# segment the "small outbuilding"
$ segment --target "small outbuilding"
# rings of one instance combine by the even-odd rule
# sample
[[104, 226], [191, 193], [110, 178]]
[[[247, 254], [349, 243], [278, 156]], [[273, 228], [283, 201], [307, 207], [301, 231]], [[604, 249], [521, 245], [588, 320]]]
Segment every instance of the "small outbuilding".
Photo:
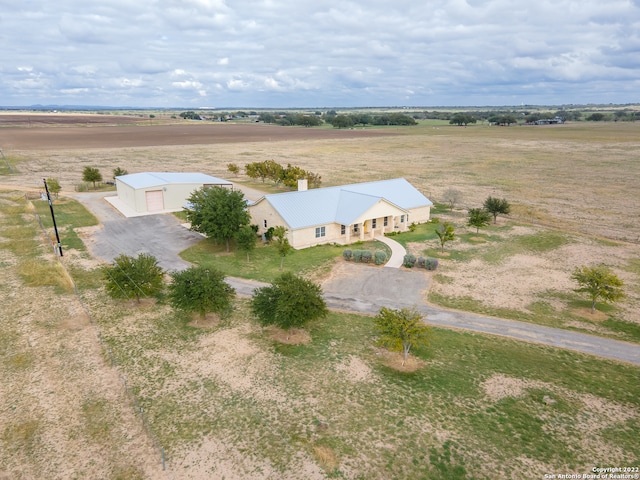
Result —
[[144, 172], [119, 176], [115, 178], [118, 199], [120, 203], [137, 214], [159, 213], [165, 211], [178, 211], [182, 209], [190, 196], [195, 190], [205, 187], [216, 186], [233, 189], [233, 184], [225, 180], [201, 173], [187, 172]]

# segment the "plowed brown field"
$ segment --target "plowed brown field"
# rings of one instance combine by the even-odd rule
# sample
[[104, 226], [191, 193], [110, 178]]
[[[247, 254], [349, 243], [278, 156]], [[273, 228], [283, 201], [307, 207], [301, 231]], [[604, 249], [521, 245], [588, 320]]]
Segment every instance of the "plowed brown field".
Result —
[[378, 130], [348, 130], [289, 127], [252, 123], [236, 124], [232, 123], [183, 121], [173, 120], [177, 123], [167, 123], [166, 119], [153, 120], [136, 117], [120, 117], [100, 115], [49, 115], [5, 114], [0, 116], [0, 148], [7, 150], [49, 150], [91, 148], [104, 148], [211, 144], [249, 142], [289, 141], [356, 138], [386, 135], [390, 133]]

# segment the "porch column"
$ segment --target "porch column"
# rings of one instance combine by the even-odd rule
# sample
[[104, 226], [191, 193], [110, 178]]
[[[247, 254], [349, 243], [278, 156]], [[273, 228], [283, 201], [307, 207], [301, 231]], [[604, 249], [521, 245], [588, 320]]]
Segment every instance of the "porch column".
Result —
[[350, 243], [350, 236], [352, 225], [346, 225], [345, 228], [345, 243], [348, 244]]
[[359, 239], [360, 241], [364, 241], [364, 222], [360, 224], [359, 231]]

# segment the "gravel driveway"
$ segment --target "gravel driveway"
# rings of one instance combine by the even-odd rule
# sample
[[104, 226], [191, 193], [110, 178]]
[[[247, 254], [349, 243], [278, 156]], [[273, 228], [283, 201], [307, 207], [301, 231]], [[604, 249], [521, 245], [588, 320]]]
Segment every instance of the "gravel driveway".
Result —
[[106, 261], [111, 262], [116, 257], [122, 254], [133, 256], [143, 253], [153, 255], [157, 259], [160, 266], [167, 271], [184, 269], [190, 267], [189, 263], [182, 260], [178, 254], [201, 240], [202, 236], [183, 227], [180, 221], [173, 214], [162, 214], [125, 218], [103, 198], [114, 193], [97, 192], [78, 194], [73, 196], [100, 220], [101, 226], [93, 233], [87, 241], [87, 245], [93, 255]]

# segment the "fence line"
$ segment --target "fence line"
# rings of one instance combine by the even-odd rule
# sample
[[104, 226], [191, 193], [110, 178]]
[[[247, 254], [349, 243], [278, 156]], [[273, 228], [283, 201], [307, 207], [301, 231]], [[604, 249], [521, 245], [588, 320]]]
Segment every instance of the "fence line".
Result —
[[106, 352], [111, 364], [117, 371], [130, 404], [134, 407], [134, 412], [139, 416], [143, 428], [149, 439], [151, 439], [153, 446], [158, 450], [163, 471], [170, 479], [175, 480], [177, 479], [176, 475], [171, 471], [167, 465], [165, 450], [151, 428], [142, 407], [140, 406], [136, 397], [132, 392], [127, 383], [127, 378], [120, 370], [116, 359], [111, 349], [103, 338], [101, 331], [77, 287], [75, 281], [58, 255], [57, 246], [48, 233], [40, 217], [26, 193], [25, 198], [30, 209], [33, 213], [44, 235], [48, 240], [51, 245], [56, 258], [63, 270], [74, 291], [76, 297], [89, 320], [98, 340], [102, 346], [102, 350]]

